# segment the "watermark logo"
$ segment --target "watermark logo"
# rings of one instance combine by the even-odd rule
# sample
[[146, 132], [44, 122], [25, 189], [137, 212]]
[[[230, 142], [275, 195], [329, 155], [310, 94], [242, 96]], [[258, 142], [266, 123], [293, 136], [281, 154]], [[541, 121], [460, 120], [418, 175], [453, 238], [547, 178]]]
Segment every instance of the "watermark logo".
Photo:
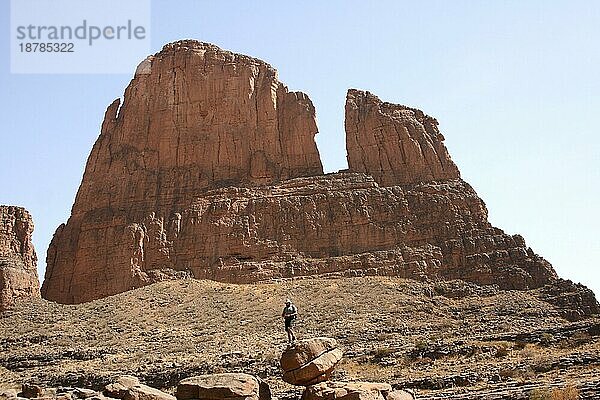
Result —
[[11, 73], [131, 73], [137, 64], [150, 53], [150, 0], [11, 0]]

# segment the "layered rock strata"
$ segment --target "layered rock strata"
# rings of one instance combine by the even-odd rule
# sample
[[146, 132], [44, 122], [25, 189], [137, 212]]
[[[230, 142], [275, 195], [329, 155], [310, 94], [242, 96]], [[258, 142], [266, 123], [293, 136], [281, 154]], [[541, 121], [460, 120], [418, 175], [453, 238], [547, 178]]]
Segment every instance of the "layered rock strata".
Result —
[[19, 298], [40, 297], [39, 284], [37, 272], [37, 258], [32, 241], [32, 235], [34, 227], [32, 218], [28, 211], [20, 207], [0, 205], [0, 311], [7, 309]]
[[48, 252], [46, 281], [41, 290], [46, 298], [63, 302], [80, 302], [124, 291], [159, 278], [139, 278], [150, 262], [156, 271], [168, 268], [173, 254], [144, 252], [153, 228], [135, 223], [152, 215], [158, 230], [167, 229], [177, 235], [181, 225], [181, 213], [197, 195], [208, 188], [244, 184], [266, 184], [290, 178], [322, 174], [322, 166], [314, 139], [317, 129], [314, 108], [309, 98], [301, 92], [290, 92], [277, 78], [277, 71], [263, 61], [222, 50], [213, 45], [191, 41], [182, 41], [167, 45], [158, 53], [143, 61], [125, 92], [123, 105], [118, 98], [107, 109], [99, 138], [93, 146], [68, 224], [59, 226]]
[[[349, 172], [323, 175], [314, 139], [316, 128], [314, 108], [306, 95], [289, 91], [277, 79], [275, 70], [262, 61], [220, 50], [216, 46], [190, 41], [172, 43], [143, 62], [125, 93], [123, 105], [117, 101], [108, 108], [100, 136], [92, 149], [69, 221], [57, 229], [47, 254], [47, 270], [42, 291], [44, 298], [66, 303], [80, 303], [173, 277], [191, 277], [241, 283], [314, 275], [386, 275], [425, 280], [458, 279], [510, 289], [539, 288], [560, 283], [550, 264], [531, 250], [520, 235], [509, 235], [488, 223], [486, 205], [460, 176], [446, 149], [436, 120], [415, 109], [383, 102], [368, 92], [349, 90], [346, 105], [346, 126]], [[598, 312], [598, 305], [585, 289], [569, 283], [558, 292], [575, 292], [575, 296], [556, 296], [557, 301], [564, 301], [580, 315]]]
[[[45, 284], [45, 297], [65, 302], [82, 302], [170, 277], [179, 275], [237, 283], [312, 275], [333, 274], [348, 276], [387, 275], [418, 279], [462, 279], [482, 284], [498, 284], [504, 288], [519, 289], [541, 286], [556, 278], [550, 264], [533, 252], [519, 235], [508, 235], [488, 223], [486, 207], [470, 186], [461, 180], [422, 183], [411, 187], [380, 187], [369, 175], [350, 173], [342, 173], [309, 178], [299, 178], [268, 186], [247, 188], [231, 187], [207, 191], [174, 217], [151, 213], [144, 218], [127, 220], [124, 216], [109, 216], [86, 220], [80, 243], [74, 269], [65, 260], [60, 264], [51, 265], [54, 252], [60, 254], [56, 241], [65, 235], [64, 228], [59, 229], [49, 252], [49, 270]], [[99, 244], [98, 235], [104, 239]]]

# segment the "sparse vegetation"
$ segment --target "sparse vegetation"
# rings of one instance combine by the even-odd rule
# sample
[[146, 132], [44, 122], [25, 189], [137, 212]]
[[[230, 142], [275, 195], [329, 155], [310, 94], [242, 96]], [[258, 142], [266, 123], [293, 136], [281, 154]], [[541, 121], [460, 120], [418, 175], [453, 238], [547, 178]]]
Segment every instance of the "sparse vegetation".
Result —
[[580, 396], [578, 389], [572, 386], [568, 386], [564, 388], [544, 389], [537, 389], [532, 391], [529, 398], [531, 400], [578, 400]]
[[582, 346], [588, 343], [592, 340], [592, 338], [590, 334], [586, 332], [576, 332], [569, 340], [569, 342], [574, 346], [579, 347], [577, 346]]
[[390, 347], [384, 346], [380, 346], [375, 349], [373, 355], [374, 359], [379, 360], [392, 355], [396, 352], [396, 350]]
[[539, 354], [541, 352], [540, 351], [535, 344], [528, 344], [521, 350], [521, 355], [526, 358], [532, 358]]
[[537, 372], [547, 372], [551, 370], [552, 370], [553, 364], [552, 365], [553, 360], [551, 357], [539, 355], [533, 358], [533, 369]]
[[540, 342], [541, 344], [547, 346], [551, 345], [553, 343], [554, 339], [553, 335], [548, 333], [543, 333]]
[[[39, 300], [24, 302], [0, 317], [0, 381], [13, 385], [25, 380], [50, 381], [69, 386], [84, 381], [100, 384], [116, 374], [127, 373], [139, 376], [144, 382], [169, 390], [178, 378], [196, 373], [229, 372], [248, 372], [264, 377], [276, 393], [295, 390], [280, 380], [279, 357], [286, 344], [280, 314], [283, 300], [291, 296], [301, 311], [297, 331], [300, 337], [327, 336], [337, 338], [346, 354], [334, 378], [380, 381], [417, 388], [423, 393], [439, 388], [502, 385], [509, 381], [551, 383], [559, 373], [561, 380], [576, 381], [597, 366], [600, 343], [598, 336], [555, 333], [558, 326], [569, 326], [548, 303], [538, 302], [545, 319], [530, 317], [529, 307], [535, 297], [533, 292], [482, 291], [482, 295], [451, 298], [430, 295], [432, 284], [395, 278], [369, 277], [341, 279], [306, 279], [278, 284], [235, 285], [193, 280], [164, 282], [82, 305], [66, 306]], [[544, 329], [552, 329], [554, 346], [532, 344]], [[585, 354], [589, 363], [561, 369], [559, 359], [578, 360], [579, 354]], [[566, 346], [567, 338], [582, 345]], [[468, 289], [476, 295], [477, 287], [471, 284]], [[510, 304], [511, 314], [505, 309]]]
[[495, 355], [498, 359], [499, 358], [505, 357], [509, 355], [511, 348], [511, 344], [507, 342], [500, 342], [496, 344], [496, 350]]

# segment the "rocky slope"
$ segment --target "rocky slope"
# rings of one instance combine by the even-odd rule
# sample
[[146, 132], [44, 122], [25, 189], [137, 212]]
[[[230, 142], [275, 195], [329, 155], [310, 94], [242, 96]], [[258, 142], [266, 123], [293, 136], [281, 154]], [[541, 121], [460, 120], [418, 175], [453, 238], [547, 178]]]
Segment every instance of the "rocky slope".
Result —
[[597, 399], [600, 394], [600, 320], [596, 317], [572, 323], [561, 317], [562, 308], [549, 303], [549, 293], [543, 289], [516, 291], [458, 281], [427, 283], [391, 277], [365, 277], [328, 279], [308, 277], [276, 283], [237, 285], [194, 279], [163, 282], [80, 305], [62, 305], [43, 300], [21, 301], [0, 318], [0, 389], [18, 387], [23, 383], [38, 384], [44, 387], [78, 387], [99, 390], [120, 374], [133, 374], [150, 386], [172, 392], [180, 380], [205, 373], [242, 372], [259, 376], [268, 382], [275, 396], [281, 399], [298, 399], [303, 390], [287, 384], [281, 379], [280, 358], [287, 344], [280, 315], [285, 297], [292, 297], [301, 314], [296, 329], [299, 338], [326, 336], [335, 338], [344, 351], [344, 357], [330, 379], [338, 381], [372, 381], [389, 383], [395, 388], [411, 388], [417, 392], [417, 399], [528, 399], [534, 389], [570, 386], [579, 389], [584, 399]]
[[28, 211], [20, 207], [0, 205], [0, 311], [7, 309], [19, 298], [40, 297], [39, 284], [37, 272], [37, 258], [32, 241], [32, 234], [34, 227], [32, 218]]
[[57, 229], [47, 254], [47, 269], [42, 291], [44, 298], [64, 303], [85, 302], [174, 277], [206, 278], [224, 282], [245, 283], [311, 275], [361, 276], [386, 275], [426, 280], [461, 279], [482, 284], [497, 284], [506, 289], [548, 288], [569, 317], [573, 319], [599, 312], [598, 304], [590, 290], [558, 279], [550, 264], [527, 247], [521, 235], [508, 235], [488, 223], [486, 205], [460, 176], [443, 143], [436, 120], [415, 109], [383, 102], [368, 92], [349, 90], [346, 105], [346, 128], [349, 171], [323, 175], [314, 139], [316, 128], [314, 108], [305, 94], [289, 92], [277, 79], [275, 70], [264, 62], [191, 40], [166, 45], [162, 51], [144, 61], [127, 89], [122, 106], [117, 100], [108, 108], [100, 135], [89, 157], [84, 176], [68, 222]]

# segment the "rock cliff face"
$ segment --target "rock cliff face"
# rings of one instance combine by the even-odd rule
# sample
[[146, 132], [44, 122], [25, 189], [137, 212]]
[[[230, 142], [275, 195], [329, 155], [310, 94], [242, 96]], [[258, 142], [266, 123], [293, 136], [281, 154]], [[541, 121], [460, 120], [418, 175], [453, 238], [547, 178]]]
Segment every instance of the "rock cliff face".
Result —
[[31, 236], [34, 228], [32, 218], [28, 211], [20, 207], [0, 205], [0, 311], [10, 307], [16, 298], [31, 297], [40, 297], [39, 284], [37, 273], [37, 259]]
[[[306, 94], [290, 91], [277, 80], [277, 72], [266, 63], [253, 58], [224, 51], [213, 45], [191, 41], [182, 41], [167, 45], [157, 54], [142, 61], [125, 93], [123, 105], [116, 99], [107, 109], [100, 136], [92, 149], [68, 224], [59, 227], [48, 252], [46, 281], [42, 288], [45, 297], [58, 301], [79, 302], [127, 290], [148, 281], [141, 270], [153, 265], [160, 270], [172, 264], [172, 254], [152, 252], [145, 244], [154, 232], [177, 231], [181, 223], [181, 213], [193, 198], [208, 188], [244, 184], [265, 184], [295, 177], [322, 174], [322, 166], [314, 139], [317, 132], [314, 107]], [[147, 226], [133, 222], [151, 218]]]
[[184, 276], [239, 283], [313, 275], [359, 276], [368, 275], [391, 275], [423, 280], [459, 279], [511, 289], [537, 288], [562, 282], [566, 296], [580, 314], [597, 313], [597, 303], [590, 291], [559, 280], [550, 264], [527, 247], [521, 235], [508, 235], [488, 223], [486, 206], [469, 185], [460, 179], [458, 169], [449, 157], [434, 119], [415, 109], [382, 102], [370, 93], [350, 89], [347, 96], [346, 120], [349, 172], [323, 175], [314, 139], [317, 130], [312, 105], [306, 95], [289, 92], [276, 78], [275, 70], [261, 61], [220, 50], [215, 46], [189, 41], [168, 44], [162, 51], [144, 61], [127, 89], [122, 107], [117, 100], [108, 108], [99, 139], [92, 150], [69, 221], [57, 229], [47, 254], [47, 269], [42, 291], [44, 298], [67, 303], [77, 303], [103, 297], [165, 279]]
[[[138, 227], [145, 227], [144, 240], [140, 240], [138, 253], [150, 254], [141, 270], [148, 271], [167, 267], [174, 270], [186, 270], [191, 276], [229, 282], [246, 283], [274, 278], [326, 274], [354, 276], [367, 275], [392, 275], [422, 279], [431, 278], [460, 278], [485, 284], [499, 283], [505, 287], [518, 289], [541, 286], [555, 276], [550, 265], [531, 251], [520, 236], [510, 236], [486, 222], [487, 210], [470, 186], [460, 180], [422, 183], [411, 188], [381, 187], [367, 174], [340, 173], [315, 177], [291, 179], [274, 185], [248, 188], [230, 187], [205, 192], [180, 214], [175, 225], [154, 214], [134, 222]], [[131, 244], [127, 237], [117, 239]]]
[[346, 142], [348, 166], [351, 171], [368, 173], [379, 183], [386, 186], [408, 184], [436, 180], [455, 179], [461, 177], [458, 169], [450, 157], [443, 143], [444, 138], [438, 129], [438, 121], [414, 108], [383, 102], [376, 96], [368, 92], [351, 89], [347, 94], [345, 113]]
[[186, 204], [201, 191], [207, 188], [246, 183], [265, 184], [289, 178], [322, 174], [322, 168], [314, 137], [317, 132], [314, 107], [306, 95], [299, 92], [290, 92], [277, 79], [277, 73], [271, 66], [257, 59], [224, 51], [213, 45], [190, 41], [184, 41], [165, 46], [162, 51], [142, 62], [125, 92], [123, 105], [118, 98], [107, 109], [100, 136], [92, 149], [73, 210], [73, 216], [80, 216], [91, 210], [115, 210], [144, 215], [148, 207], [168, 211], [175, 206]]

